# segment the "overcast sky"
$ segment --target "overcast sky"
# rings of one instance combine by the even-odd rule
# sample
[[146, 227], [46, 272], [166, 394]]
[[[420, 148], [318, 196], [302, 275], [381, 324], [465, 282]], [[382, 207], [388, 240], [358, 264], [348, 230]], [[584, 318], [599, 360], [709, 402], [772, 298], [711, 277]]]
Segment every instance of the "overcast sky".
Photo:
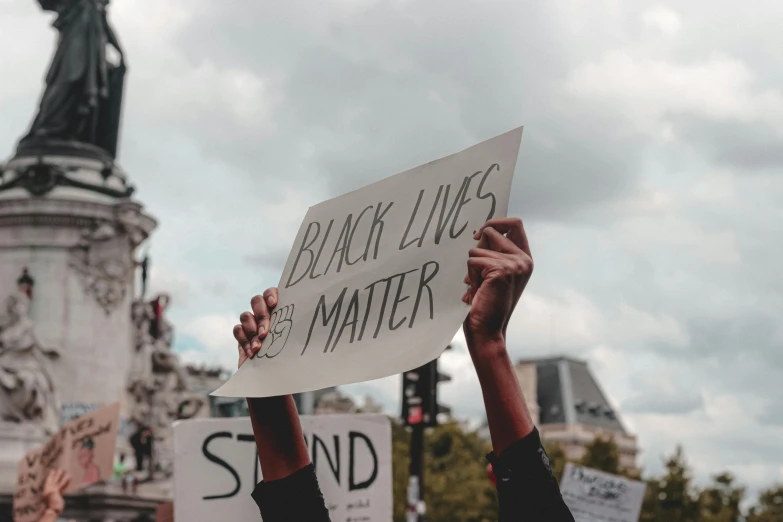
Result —
[[[783, 230], [783, 32], [783, 2], [757, 0], [741, 10], [735, 1], [720, 0], [659, 3], [642, 0], [334, 0], [273, 2], [252, 0], [112, 0], [110, 16], [126, 50], [130, 68], [120, 158], [148, 211], [161, 221], [151, 244], [153, 286], [173, 294], [178, 349], [187, 359], [234, 365], [236, 354], [230, 331], [252, 295], [274, 285], [308, 205], [451, 153], [521, 125], [526, 126], [511, 202], [512, 212], [525, 220], [537, 268], [509, 332], [509, 348], [515, 359], [561, 353], [586, 359], [642, 446], [640, 462], [649, 473], [661, 470], [661, 457], [682, 442], [699, 479], [728, 468], [754, 489], [783, 479], [783, 277], [780, 273]], [[9, 156], [33, 116], [56, 36], [34, 0], [0, 0], [0, 156]], [[479, 419], [484, 415], [480, 393], [463, 343], [443, 361], [455, 381], [442, 387], [443, 400], [461, 417]], [[392, 412], [398, 412], [398, 378], [346, 387], [358, 397], [370, 392]]]

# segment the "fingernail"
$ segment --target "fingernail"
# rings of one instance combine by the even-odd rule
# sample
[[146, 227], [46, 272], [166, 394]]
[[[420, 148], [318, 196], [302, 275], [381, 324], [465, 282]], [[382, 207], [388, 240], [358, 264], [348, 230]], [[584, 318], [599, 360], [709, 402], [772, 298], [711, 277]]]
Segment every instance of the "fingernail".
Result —
[[260, 337], [261, 336], [265, 334], [265, 328], [264, 326], [260, 326], [258, 329], [258, 333]]
[[251, 342], [251, 348], [254, 352], [261, 348], [261, 342], [257, 339], [256, 339]]
[[274, 296], [270, 296], [267, 300], [268, 305], [271, 306], [276, 306], [277, 303], [275, 298]]
[[249, 343], [247, 343], [243, 345], [243, 348], [247, 356], [251, 356], [252, 354], [251, 348]]

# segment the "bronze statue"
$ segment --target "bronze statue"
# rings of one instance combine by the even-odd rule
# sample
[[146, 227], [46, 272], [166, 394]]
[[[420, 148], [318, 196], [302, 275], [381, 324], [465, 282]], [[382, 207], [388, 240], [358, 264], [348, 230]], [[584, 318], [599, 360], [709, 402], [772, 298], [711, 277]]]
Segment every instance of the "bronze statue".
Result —
[[[57, 48], [45, 81], [45, 88], [37, 115], [28, 134], [20, 142], [17, 155], [65, 154], [70, 155], [83, 155], [100, 159], [115, 159], [117, 151], [123, 89], [126, 66], [121, 46], [107, 19], [106, 8], [110, 0], [37, 0], [44, 10], [56, 12], [58, 16], [53, 24], [60, 34]], [[107, 53], [110, 45], [119, 56], [114, 64]]]

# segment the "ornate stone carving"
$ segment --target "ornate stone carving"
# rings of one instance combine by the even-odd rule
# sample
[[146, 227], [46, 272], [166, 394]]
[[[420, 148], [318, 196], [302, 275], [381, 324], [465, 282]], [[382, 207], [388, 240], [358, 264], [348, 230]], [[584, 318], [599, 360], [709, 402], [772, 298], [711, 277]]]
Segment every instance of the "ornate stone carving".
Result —
[[199, 412], [205, 401], [189, 391], [185, 371], [172, 347], [173, 337], [173, 327], [163, 314], [171, 298], [166, 294], [161, 294], [149, 302], [137, 299], [132, 306], [132, 320], [134, 331], [134, 354], [128, 382], [128, 389], [133, 399], [131, 418], [140, 431], [150, 427], [154, 435], [155, 462], [163, 475], [170, 475], [173, 470], [173, 435], [171, 425], [173, 421], [191, 418]]
[[[5, 181], [3, 172], [0, 172], [0, 192], [16, 188], [25, 188], [32, 196], [43, 196], [50, 192], [57, 186], [78, 188], [117, 198], [126, 198], [131, 196], [135, 190], [133, 186], [126, 183], [124, 179], [114, 175], [114, 163], [105, 163], [100, 171], [103, 184], [83, 181], [72, 175], [79, 168], [72, 166], [66, 166], [51, 158], [39, 157], [36, 163], [16, 169], [14, 176], [9, 176], [9, 180]], [[108, 187], [106, 182], [109, 178], [116, 179], [122, 183], [122, 189]]]
[[59, 406], [49, 362], [59, 356], [56, 350], [43, 348], [36, 335], [34, 324], [29, 314], [29, 310], [34, 282], [26, 270], [17, 282], [17, 290], [8, 296], [0, 313], [0, 418], [5, 422], [26, 423], [40, 426], [46, 433], [53, 433], [58, 429]]
[[71, 252], [70, 265], [81, 277], [84, 288], [87, 293], [93, 296], [106, 313], [110, 314], [125, 298], [132, 279], [134, 267], [128, 244], [128, 238], [109, 223], [104, 223], [96, 227], [83, 231], [80, 242]]

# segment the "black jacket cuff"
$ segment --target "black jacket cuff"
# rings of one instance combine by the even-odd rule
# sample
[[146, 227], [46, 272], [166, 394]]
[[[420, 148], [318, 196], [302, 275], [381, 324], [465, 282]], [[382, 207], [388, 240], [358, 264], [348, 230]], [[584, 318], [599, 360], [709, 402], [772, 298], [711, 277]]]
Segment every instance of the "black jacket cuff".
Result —
[[253, 491], [252, 496], [259, 508], [262, 518], [266, 522], [276, 522], [329, 521], [329, 514], [323, 496], [318, 485], [313, 464], [310, 464], [291, 475], [282, 479], [268, 482], [261, 481]]

